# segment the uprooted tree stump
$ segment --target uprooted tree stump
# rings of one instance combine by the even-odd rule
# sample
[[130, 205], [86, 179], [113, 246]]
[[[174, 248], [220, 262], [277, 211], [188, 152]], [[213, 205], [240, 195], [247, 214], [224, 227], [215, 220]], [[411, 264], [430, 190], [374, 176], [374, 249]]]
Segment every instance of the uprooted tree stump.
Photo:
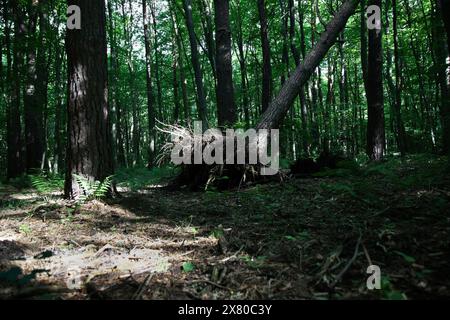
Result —
[[[225, 190], [245, 186], [252, 183], [259, 183], [278, 180], [282, 177], [279, 173], [271, 176], [260, 174], [265, 167], [260, 161], [259, 156], [251, 157], [248, 151], [251, 150], [254, 154], [258, 154], [258, 150], [254, 150], [255, 146], [259, 149], [258, 144], [252, 144], [254, 137], [244, 140], [239, 143], [237, 136], [232, 136], [231, 148], [233, 149], [232, 157], [233, 161], [229, 159], [224, 151], [231, 146], [226, 142], [229, 137], [217, 130], [215, 135], [204, 135], [189, 128], [171, 125], [163, 125], [163, 128], [158, 128], [159, 131], [170, 134], [173, 139], [165, 144], [159, 157], [158, 163], [166, 162], [169, 158], [173, 161], [174, 154], [179, 159], [184, 159], [182, 163], [174, 162], [182, 169], [180, 174], [171, 184], [171, 188], [183, 187], [187, 187], [191, 190], [205, 190], [209, 188], [214, 188], [220, 190]], [[209, 152], [210, 156], [219, 161], [212, 163], [207, 161], [203, 158], [204, 152]], [[215, 143], [222, 146], [222, 154], [216, 154], [217, 151], [210, 146]], [[238, 152], [245, 152], [245, 161], [238, 161]], [[202, 156], [200, 160], [195, 155], [195, 147]]]

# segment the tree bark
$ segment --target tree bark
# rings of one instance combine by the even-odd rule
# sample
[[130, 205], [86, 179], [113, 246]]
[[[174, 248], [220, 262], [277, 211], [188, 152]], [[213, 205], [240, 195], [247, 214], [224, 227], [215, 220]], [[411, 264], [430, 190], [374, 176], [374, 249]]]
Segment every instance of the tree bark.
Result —
[[[39, 15], [39, 11], [43, 8], [29, 2], [27, 8], [29, 19], [27, 29], [27, 71], [24, 100], [25, 122], [26, 168], [28, 172], [41, 168], [43, 157], [45, 150], [45, 138], [43, 118], [43, 112], [45, 101], [46, 82], [48, 77], [46, 74], [45, 55], [43, 51], [44, 43], [43, 43], [45, 28], [45, 23], [40, 22], [40, 27], [38, 40], [36, 36], [38, 18], [43, 19], [43, 15]], [[36, 45], [37, 41], [39, 43], [38, 56]]]
[[207, 112], [206, 101], [204, 90], [203, 79], [203, 75], [199, 59], [197, 40], [196, 38], [192, 14], [192, 0], [183, 0], [183, 6], [185, 14], [185, 18], [187, 27], [189, 34], [189, 38], [191, 50], [191, 60], [193, 67], [195, 75], [195, 80], [197, 92], [197, 107], [200, 120], [201, 119], [204, 131], [208, 128]]
[[229, 16], [229, 0], [214, 0], [215, 12], [216, 42], [216, 57], [217, 79], [217, 88], [216, 92], [218, 115], [218, 123], [220, 127], [225, 127], [232, 126], [237, 120], [236, 110], [234, 98], [234, 92], [232, 74], [231, 34]]
[[[366, 93], [368, 105], [368, 120], [367, 143], [367, 154], [371, 160], [378, 161], [383, 159], [385, 148], [385, 134], [384, 111], [383, 86], [383, 75], [382, 68], [383, 64], [382, 47], [382, 30], [373, 29], [375, 30], [369, 30], [368, 75], [368, 89]], [[381, 0], [372, 0], [370, 5], [378, 5], [382, 11], [381, 4]]]
[[[444, 151], [450, 155], [450, 53], [450, 0], [440, 0], [439, 3], [445, 30], [446, 30], [447, 50], [447, 55], [443, 57], [446, 61], [442, 61], [442, 66], [439, 72], [442, 75], [439, 77], [446, 79], [441, 79], [441, 116], [443, 124], [443, 131]], [[445, 52], [445, 48], [441, 48], [440, 50], [443, 54]]]
[[145, 49], [146, 71], [146, 87], [147, 105], [148, 127], [148, 151], [147, 168], [153, 168], [154, 166], [156, 136], [155, 127], [155, 110], [153, 94], [152, 81], [152, 71], [151, 64], [152, 66], [151, 47], [149, 29], [148, 23], [147, 4], [147, 0], [142, 0], [143, 20], [144, 35]]
[[329, 50], [336, 41], [339, 34], [344, 28], [349, 18], [354, 12], [360, 1], [358, 0], [347, 0], [341, 7], [329, 24], [327, 26], [326, 30], [322, 35], [320, 39], [312, 50], [305, 58], [303, 62], [296, 69], [285, 83], [277, 97], [272, 102], [267, 110], [262, 116], [257, 128], [262, 129], [269, 129], [276, 128], [280, 123], [287, 112], [292, 105], [299, 92], [311, 76], [313, 72], [325, 56]]
[[265, 0], [258, 0], [257, 4], [258, 8], [260, 27], [260, 33], [261, 41], [263, 56], [263, 62], [262, 93], [262, 110], [263, 114], [269, 107], [269, 104], [272, 98], [272, 77], [271, 56], [271, 52], [269, 39], [268, 32], [268, 24], [267, 20], [265, 4]]
[[[23, 44], [25, 33], [25, 28], [24, 13], [19, 0], [14, 0], [10, 1], [6, 0], [4, 3], [5, 15], [5, 21], [9, 21], [7, 14], [11, 11], [14, 23], [14, 38], [12, 58], [8, 64], [9, 71], [7, 76], [10, 86], [9, 103], [7, 107], [7, 177], [9, 179], [20, 176], [24, 171], [24, 167], [21, 132], [22, 132], [20, 113], [21, 97], [21, 71], [23, 63]], [[10, 47], [9, 27], [7, 33], [6, 46], [9, 53]], [[8, 5], [10, 2], [11, 8]]]
[[395, 79], [395, 97], [394, 110], [396, 135], [397, 139], [397, 144], [402, 155], [404, 156], [407, 151], [406, 132], [403, 120], [401, 113], [402, 106], [401, 87], [400, 88], [401, 80], [401, 74], [399, 58], [400, 56], [399, 44], [398, 29], [398, 19], [397, 0], [392, 0], [393, 18], [393, 26], [394, 48]]
[[111, 146], [111, 134], [109, 125], [107, 56], [105, 4], [103, 0], [94, 1], [90, 0], [68, 0], [68, 5], [76, 5], [80, 7], [83, 14], [81, 21], [81, 30], [67, 30], [66, 43], [66, 48], [68, 63], [68, 139], [67, 162], [65, 189], [65, 197], [71, 199], [78, 199], [83, 192], [75, 180], [73, 174], [79, 175], [92, 181], [102, 181], [114, 173], [113, 156]]
[[119, 61], [115, 25], [113, 21], [113, 0], [108, 0], [108, 24], [111, 53], [111, 61], [110, 82], [109, 84], [111, 92], [111, 106], [110, 104], [113, 126], [113, 147], [115, 147], [113, 151], [116, 158], [117, 164], [121, 167], [126, 167], [126, 159], [124, 143], [124, 135], [122, 113], [122, 107], [119, 102], [118, 85]]

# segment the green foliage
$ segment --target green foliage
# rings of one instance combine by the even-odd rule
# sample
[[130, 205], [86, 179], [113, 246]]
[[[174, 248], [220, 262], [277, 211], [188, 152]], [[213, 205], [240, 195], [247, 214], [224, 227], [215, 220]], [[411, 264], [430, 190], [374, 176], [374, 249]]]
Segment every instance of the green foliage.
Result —
[[405, 294], [399, 291], [395, 290], [388, 276], [386, 276], [381, 278], [381, 292], [383, 299], [390, 300], [407, 300], [407, 298]]
[[46, 194], [51, 193], [57, 191], [62, 191], [64, 187], [64, 178], [60, 176], [56, 175], [47, 174], [43, 173], [43, 174], [34, 175], [30, 175], [29, 177], [32, 186], [38, 193], [42, 194]]
[[193, 272], [195, 269], [195, 265], [191, 262], [184, 262], [182, 266], [182, 270], [187, 273]]
[[19, 232], [25, 234], [27, 236], [31, 233], [31, 229], [30, 225], [26, 224], [21, 224], [19, 227]]
[[32, 185], [30, 177], [27, 175], [22, 175], [13, 179], [10, 179], [8, 183], [12, 186], [20, 190], [32, 188]]
[[81, 176], [73, 174], [75, 181], [78, 183], [83, 192], [83, 195], [81, 195], [79, 200], [82, 202], [88, 201], [96, 199], [100, 199], [106, 197], [112, 187], [112, 177], [108, 177], [103, 181], [92, 181]]
[[172, 166], [165, 166], [167, 167], [155, 168], [151, 170], [144, 168], [123, 168], [119, 169], [115, 175], [115, 180], [118, 186], [129, 189], [132, 191], [135, 191], [143, 189], [151, 185], [157, 185], [166, 182], [171, 179], [176, 177], [179, 173], [180, 169]]

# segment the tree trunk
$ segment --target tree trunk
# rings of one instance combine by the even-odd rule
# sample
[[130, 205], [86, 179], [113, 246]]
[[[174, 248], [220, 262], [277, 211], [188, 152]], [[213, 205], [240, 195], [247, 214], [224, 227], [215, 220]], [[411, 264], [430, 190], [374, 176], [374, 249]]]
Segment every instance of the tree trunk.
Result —
[[244, 121], [248, 129], [250, 126], [249, 93], [248, 76], [246, 58], [246, 51], [244, 50], [244, 46], [242, 22], [242, 15], [241, 4], [239, 1], [237, 11], [238, 9], [237, 33], [236, 38], [237, 54], [239, 62], [241, 79], [241, 100], [242, 106], [244, 113]]
[[193, 67], [195, 75], [195, 80], [197, 92], [197, 105], [199, 116], [202, 122], [203, 128], [205, 131], [208, 127], [207, 113], [206, 100], [204, 90], [203, 79], [203, 75], [199, 59], [198, 49], [193, 20], [192, 13], [192, 0], [183, 0], [183, 5], [185, 13], [185, 18], [187, 27], [189, 34], [189, 38], [191, 50], [191, 60]]
[[267, 129], [276, 128], [280, 123], [287, 112], [292, 105], [299, 92], [311, 76], [313, 72], [336, 41], [339, 34], [344, 28], [349, 18], [354, 12], [360, 1], [358, 0], [347, 0], [341, 7], [329, 24], [327, 26], [326, 30], [322, 35], [320, 39], [312, 50], [305, 58], [303, 62], [296, 69], [285, 83], [277, 97], [272, 102], [267, 110], [262, 116], [261, 120], [257, 127], [260, 129]]
[[232, 74], [231, 34], [229, 18], [229, 0], [214, 0], [215, 12], [216, 40], [216, 57], [217, 79], [217, 88], [216, 92], [218, 113], [218, 123], [220, 127], [226, 127], [231, 126], [237, 121]]
[[56, 173], [63, 169], [64, 161], [64, 148], [63, 139], [65, 131], [63, 127], [63, 93], [64, 87], [62, 84], [63, 55], [64, 54], [63, 49], [59, 44], [56, 47], [55, 76], [55, 80], [54, 84], [55, 88], [56, 103], [55, 104], [55, 127], [54, 131], [55, 137], [55, 160], [54, 169]]
[[[4, 4], [5, 12], [5, 21], [9, 20], [7, 16], [9, 10], [8, 1], [11, 5], [11, 10], [14, 21], [14, 38], [12, 59], [8, 64], [8, 82], [10, 86], [9, 103], [7, 109], [7, 177], [8, 179], [20, 176], [24, 170], [22, 143], [21, 132], [22, 132], [20, 114], [21, 71], [23, 62], [23, 44], [25, 32], [24, 10], [20, 7], [20, 0], [14, 0], [10, 1], [6, 0]], [[10, 48], [9, 27], [8, 29], [6, 43], [7, 48]]]
[[260, 27], [260, 34], [262, 47], [263, 57], [263, 67], [262, 90], [262, 110], [263, 114], [269, 107], [269, 104], [271, 100], [272, 96], [272, 79], [271, 56], [271, 52], [268, 34], [268, 24], [267, 20], [265, 4], [265, 0], [258, 0], [257, 4], [258, 6], [259, 17]]
[[84, 193], [74, 178], [74, 173], [92, 181], [102, 181], [114, 173], [113, 156], [111, 146], [111, 132], [108, 123], [109, 117], [108, 98], [107, 51], [105, 26], [106, 22], [104, 0], [93, 1], [89, 0], [68, 0], [68, 5], [78, 5], [83, 13], [81, 21], [81, 30], [67, 30], [66, 43], [66, 48], [68, 63], [68, 139], [67, 162], [65, 189], [65, 197], [71, 199], [77, 199]]
[[[367, 143], [367, 153], [370, 159], [375, 161], [379, 161], [383, 159], [385, 148], [385, 133], [383, 91], [383, 75], [382, 68], [383, 64], [382, 51], [382, 30], [373, 29], [369, 31], [368, 73], [368, 89], [366, 93], [368, 104], [368, 120]], [[372, 0], [370, 4], [379, 6], [381, 11], [381, 0]]]
[[111, 90], [111, 109], [113, 125], [113, 136], [114, 142], [113, 146], [115, 146], [114, 154], [117, 158], [117, 164], [121, 167], [126, 167], [126, 159], [124, 143], [124, 133], [122, 119], [122, 107], [119, 103], [118, 84], [119, 62], [117, 43], [116, 32], [114, 31], [113, 12], [112, 0], [108, 0], [108, 25], [110, 41], [111, 55], [111, 64], [110, 81], [109, 85]]
[[[34, 4], [28, 3], [28, 9], [29, 21], [27, 29], [27, 74], [26, 78], [24, 102], [25, 120], [25, 135], [26, 157], [26, 168], [28, 172], [36, 169], [40, 169], [42, 162], [45, 149], [45, 139], [43, 118], [44, 100], [44, 88], [46, 80], [46, 76], [45, 57], [42, 51], [45, 44], [43, 42], [43, 33], [46, 30], [39, 30], [39, 55], [36, 54], [36, 30], [37, 22], [41, 8]], [[40, 23], [41, 28], [46, 23]]]
[[156, 136], [155, 127], [155, 110], [153, 94], [152, 83], [152, 72], [151, 67], [152, 63], [150, 38], [148, 22], [147, 5], [147, 0], [142, 0], [143, 20], [144, 36], [145, 48], [146, 70], [146, 86], [147, 104], [148, 126], [148, 151], [147, 168], [153, 168], [154, 166]]
[[450, 0], [440, 0], [439, 4], [445, 29], [446, 30], [447, 50], [445, 52], [445, 46], [441, 45], [441, 49], [439, 51], [447, 54], [442, 57], [440, 62], [442, 65], [439, 70], [441, 81], [441, 116], [443, 124], [443, 131], [444, 151], [448, 154], [450, 154], [450, 53]]
[[181, 37], [180, 30], [175, 11], [171, 5], [170, 7], [171, 15], [175, 36], [176, 44], [178, 55], [177, 57], [178, 59], [180, 81], [182, 93], [182, 97], [184, 114], [185, 123], [189, 126], [191, 122], [190, 118], [191, 118], [189, 102], [187, 90], [187, 83], [185, 74], [183, 56], [182, 54], [183, 50], [183, 46], [181, 41]]
[[392, 0], [393, 12], [393, 19], [394, 53], [395, 75], [395, 101], [394, 105], [395, 127], [395, 132], [397, 139], [397, 144], [402, 155], [404, 156], [407, 151], [406, 137], [406, 133], [404, 124], [403, 119], [401, 115], [401, 106], [402, 102], [401, 93], [401, 89], [400, 85], [401, 81], [401, 73], [399, 59], [400, 55], [399, 48], [398, 25], [397, 4], [397, 0]]

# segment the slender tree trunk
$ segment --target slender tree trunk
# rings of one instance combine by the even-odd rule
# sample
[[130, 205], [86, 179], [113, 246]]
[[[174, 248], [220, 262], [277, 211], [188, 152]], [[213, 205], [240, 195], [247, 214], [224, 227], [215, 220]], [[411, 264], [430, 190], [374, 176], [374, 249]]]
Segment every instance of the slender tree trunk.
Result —
[[90, 180], [102, 181], [114, 173], [113, 156], [111, 146], [111, 134], [108, 122], [109, 115], [108, 98], [107, 50], [105, 25], [106, 21], [104, 0], [93, 1], [89, 0], [68, 0], [68, 5], [78, 5], [83, 13], [81, 21], [81, 30], [67, 30], [66, 43], [66, 48], [68, 63], [68, 142], [66, 180], [65, 187], [65, 197], [72, 199], [78, 198], [84, 193], [72, 175], [76, 174]]
[[214, 43], [213, 27], [211, 9], [208, 2], [207, 4], [205, 0], [198, 0], [194, 1], [199, 5], [200, 12], [200, 16], [202, 24], [205, 40], [206, 48], [204, 48], [206, 52], [208, 59], [210, 63], [215, 85], [217, 85], [217, 75], [216, 62], [216, 58], [215, 54], [216, 50]]
[[[439, 5], [446, 33], [447, 46], [446, 57], [445, 55], [440, 59], [441, 67], [439, 72], [440, 76], [441, 90], [441, 115], [443, 126], [443, 143], [445, 152], [450, 155], [450, 53], [450, 0], [440, 0]], [[439, 50], [443, 55], [445, 52], [445, 45], [441, 45], [441, 49]]]
[[328, 51], [336, 41], [339, 34], [342, 31], [351, 15], [353, 14], [360, 1], [358, 0], [347, 0], [341, 7], [329, 24], [327, 25], [326, 32], [323, 33], [320, 39], [312, 50], [305, 58], [303, 62], [296, 69], [285, 83], [277, 97], [273, 100], [268, 109], [263, 115], [261, 120], [257, 127], [260, 129], [265, 128], [270, 129], [278, 126], [293, 103], [300, 90], [305, 84]]
[[265, 0], [258, 0], [257, 2], [259, 15], [260, 27], [260, 34], [262, 46], [263, 58], [263, 67], [262, 90], [262, 112], [264, 112], [269, 108], [269, 104], [272, 98], [272, 79], [271, 56], [271, 52], [268, 33], [268, 24], [267, 20], [265, 4]]
[[223, 127], [232, 126], [237, 120], [236, 110], [234, 98], [234, 93], [232, 73], [231, 30], [230, 31], [229, 12], [229, 0], [214, 0], [215, 12], [216, 40], [216, 57], [217, 79], [217, 89], [216, 93], [218, 113], [218, 120], [219, 126]]
[[[20, 113], [21, 98], [20, 94], [21, 90], [21, 71], [23, 63], [23, 45], [25, 29], [24, 13], [19, 0], [14, 0], [10, 1], [6, 0], [4, 4], [5, 12], [5, 20], [8, 21], [7, 13], [11, 11], [14, 22], [14, 38], [12, 59], [9, 63], [9, 69], [13, 71], [8, 73], [8, 82], [10, 86], [9, 104], [7, 108], [7, 175], [8, 179], [18, 177], [24, 172], [24, 168], [22, 144], [21, 132], [22, 132]], [[8, 27], [6, 43], [7, 48], [10, 48], [9, 28]], [[7, 5], [11, 3], [11, 8]]]
[[55, 90], [56, 101], [55, 108], [55, 127], [54, 131], [55, 139], [55, 162], [54, 171], [57, 173], [64, 168], [64, 150], [63, 139], [65, 131], [63, 127], [63, 95], [64, 85], [62, 85], [63, 54], [64, 54], [63, 50], [59, 44], [56, 46], [55, 77], [55, 84], [54, 82]]
[[[40, 48], [40, 54], [37, 58], [36, 49], [36, 43], [38, 42], [36, 36], [36, 30], [39, 14], [37, 4], [28, 3], [28, 12], [29, 20], [27, 28], [27, 74], [26, 79], [24, 100], [25, 122], [26, 168], [28, 172], [35, 169], [40, 169], [45, 149], [44, 138], [43, 108], [44, 102], [43, 89], [45, 78], [43, 64], [45, 65], [45, 57], [42, 52], [43, 43], [39, 43]], [[40, 30], [39, 42], [43, 41], [42, 30]]]
[[208, 128], [207, 111], [206, 100], [204, 90], [203, 79], [203, 75], [199, 59], [197, 41], [195, 33], [193, 20], [192, 13], [192, 4], [191, 0], [183, 0], [183, 5], [185, 13], [185, 18], [187, 27], [189, 34], [189, 38], [191, 50], [191, 60], [193, 67], [195, 75], [195, 80], [197, 92], [197, 107], [199, 115], [203, 125], [203, 129], [206, 130]]
[[150, 9], [151, 11], [153, 30], [154, 55], [155, 59], [154, 71], [156, 83], [157, 91], [157, 96], [158, 110], [159, 116], [162, 121], [166, 121], [165, 108], [163, 108], [162, 93], [162, 88], [160, 72], [160, 53], [158, 37], [158, 20], [157, 22], [155, 3], [151, 1]]
[[126, 167], [126, 159], [124, 143], [124, 133], [122, 120], [122, 107], [119, 102], [118, 84], [119, 62], [115, 25], [113, 21], [113, 0], [108, 0], [108, 28], [110, 41], [111, 59], [110, 85], [111, 95], [111, 113], [113, 125], [112, 128], [114, 145], [114, 153], [117, 159], [117, 164], [121, 167]]
[[400, 56], [399, 48], [398, 25], [397, 0], [392, 0], [393, 18], [394, 55], [395, 73], [395, 105], [394, 103], [395, 126], [398, 146], [401, 153], [403, 156], [407, 152], [406, 133], [404, 124], [403, 119], [401, 115], [402, 103], [401, 90], [400, 83], [401, 85], [401, 74], [399, 58]]
[[244, 113], [244, 120], [247, 128], [251, 127], [250, 126], [250, 121], [249, 90], [247, 70], [246, 53], [244, 49], [243, 31], [242, 24], [242, 15], [241, 4], [239, 1], [237, 11], [238, 9], [238, 22], [237, 20], [238, 28], [236, 37], [237, 53], [239, 62], [241, 79], [241, 88], [242, 106]]
[[[367, 143], [367, 153], [370, 159], [375, 161], [379, 161], [383, 159], [385, 148], [385, 132], [383, 90], [383, 74], [382, 69], [383, 65], [382, 50], [382, 30], [374, 29], [369, 31], [368, 73], [368, 91], [366, 92], [368, 104], [368, 120]], [[379, 6], [381, 11], [381, 0], [372, 0], [370, 4]]]
[[151, 65], [152, 67], [151, 47], [149, 29], [148, 23], [147, 4], [147, 0], [142, 0], [143, 20], [144, 36], [145, 48], [146, 70], [146, 85], [147, 105], [148, 127], [148, 151], [147, 168], [153, 168], [155, 164], [154, 162], [155, 152], [156, 135], [155, 128], [155, 110], [153, 94], [152, 81], [152, 72]]
[[185, 123], [190, 126], [191, 120], [191, 115], [189, 102], [187, 88], [187, 83], [185, 73], [185, 69], [183, 57], [182, 53], [183, 51], [183, 47], [181, 39], [180, 28], [177, 19], [175, 11], [171, 5], [170, 7], [172, 22], [174, 30], [177, 49], [178, 55], [178, 59], [180, 82], [182, 92], [182, 96], [184, 115]]
[[[140, 124], [138, 112], [138, 100], [137, 102], [138, 95], [136, 89], [136, 72], [133, 60], [133, 39], [131, 27], [133, 25], [134, 17], [132, 9], [132, 1], [129, 0], [129, 7], [130, 11], [129, 18], [129, 22], [127, 22], [127, 14], [125, 10], [125, 0], [122, 0], [121, 4], [122, 10], [122, 17], [124, 30], [125, 42], [127, 47], [126, 50], [127, 55], [126, 58], [127, 59], [126, 63], [128, 68], [129, 78], [128, 84], [129, 96], [131, 107], [132, 121], [131, 140], [133, 155], [133, 165], [137, 165], [141, 162], [140, 139]], [[129, 152], [128, 147], [127, 149], [127, 155]]]

